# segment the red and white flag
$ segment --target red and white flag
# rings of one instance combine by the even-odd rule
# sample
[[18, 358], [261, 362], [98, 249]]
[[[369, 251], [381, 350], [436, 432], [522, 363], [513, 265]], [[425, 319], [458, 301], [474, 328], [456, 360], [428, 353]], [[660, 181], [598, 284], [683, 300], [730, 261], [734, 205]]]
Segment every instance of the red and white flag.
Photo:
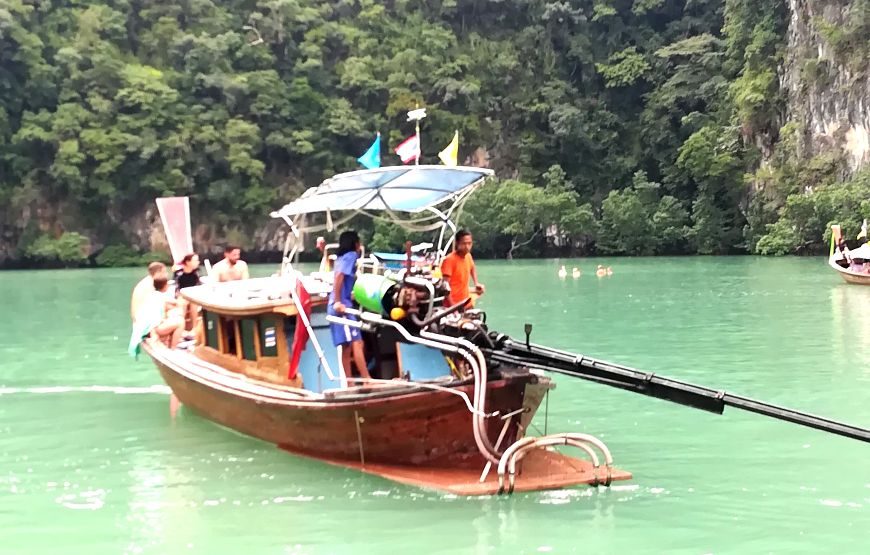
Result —
[[395, 153], [401, 158], [402, 162], [406, 164], [419, 158], [421, 153], [420, 146], [419, 135], [415, 134], [404, 141], [395, 148]]

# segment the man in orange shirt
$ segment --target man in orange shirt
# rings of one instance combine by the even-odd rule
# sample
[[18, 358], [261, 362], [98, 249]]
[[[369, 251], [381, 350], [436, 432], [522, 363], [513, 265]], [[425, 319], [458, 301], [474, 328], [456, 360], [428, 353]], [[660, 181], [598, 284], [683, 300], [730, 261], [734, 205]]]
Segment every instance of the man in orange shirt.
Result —
[[[445, 300], [445, 306], [452, 306], [470, 297], [469, 286], [469, 277], [473, 280], [475, 287], [475, 292], [481, 296], [485, 290], [484, 285], [478, 281], [475, 265], [471, 253], [473, 242], [472, 234], [466, 230], [461, 230], [456, 233], [454, 244], [454, 251], [445, 258], [441, 265], [441, 274], [450, 286], [450, 293]], [[467, 306], [473, 306], [473, 301]]]

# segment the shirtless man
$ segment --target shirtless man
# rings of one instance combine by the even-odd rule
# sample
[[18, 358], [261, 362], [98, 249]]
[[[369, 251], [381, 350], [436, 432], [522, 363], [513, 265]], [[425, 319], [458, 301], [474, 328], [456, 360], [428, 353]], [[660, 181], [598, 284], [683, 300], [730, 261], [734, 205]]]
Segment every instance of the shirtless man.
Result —
[[224, 259], [213, 266], [212, 271], [217, 277], [217, 281], [221, 282], [238, 280], [249, 279], [249, 273], [247, 264], [240, 259], [240, 248], [235, 246], [227, 246], [224, 251]]
[[154, 290], [154, 280], [161, 277], [166, 279], [168, 276], [166, 266], [160, 262], [152, 262], [148, 267], [148, 275], [140, 280], [134, 288], [132, 293], [131, 302], [131, 319], [135, 321], [137, 313], [144, 300], [148, 298]]

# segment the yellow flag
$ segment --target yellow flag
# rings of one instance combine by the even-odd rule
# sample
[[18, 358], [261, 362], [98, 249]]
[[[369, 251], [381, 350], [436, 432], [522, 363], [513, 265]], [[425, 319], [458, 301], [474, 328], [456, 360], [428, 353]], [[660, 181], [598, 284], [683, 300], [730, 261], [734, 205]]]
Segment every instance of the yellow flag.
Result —
[[444, 165], [449, 166], [458, 166], [458, 144], [459, 140], [458, 135], [458, 131], [456, 131], [453, 139], [448, 146], [437, 155]]

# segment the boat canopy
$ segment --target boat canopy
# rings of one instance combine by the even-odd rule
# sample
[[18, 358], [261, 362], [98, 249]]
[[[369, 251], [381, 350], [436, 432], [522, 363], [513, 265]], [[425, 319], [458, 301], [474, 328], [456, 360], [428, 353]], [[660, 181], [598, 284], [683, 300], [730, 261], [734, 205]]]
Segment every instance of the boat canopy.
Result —
[[865, 243], [857, 248], [850, 251], [849, 254], [852, 259], [870, 260], [870, 243]]
[[272, 217], [283, 219], [290, 226], [292, 233], [287, 235], [284, 250], [284, 269], [292, 269], [292, 261], [299, 251], [302, 234], [323, 230], [330, 231], [339, 228], [359, 214], [392, 222], [411, 232], [435, 232], [436, 258], [442, 258], [451, 244], [456, 227], [452, 219], [458, 217], [466, 200], [472, 192], [495, 173], [489, 169], [463, 166], [451, 167], [435, 165], [408, 165], [362, 170], [339, 174], [306, 191], [300, 197], [272, 213]]
[[318, 186], [307, 190], [304, 194], [272, 214], [273, 217], [290, 218], [307, 214], [347, 211], [361, 212], [374, 211], [385, 211], [415, 213], [436, 207], [450, 200], [456, 201], [464, 197], [494, 172], [486, 168], [463, 167], [449, 167], [433, 165], [419, 165], [376, 168], [345, 173], [331, 177]]

